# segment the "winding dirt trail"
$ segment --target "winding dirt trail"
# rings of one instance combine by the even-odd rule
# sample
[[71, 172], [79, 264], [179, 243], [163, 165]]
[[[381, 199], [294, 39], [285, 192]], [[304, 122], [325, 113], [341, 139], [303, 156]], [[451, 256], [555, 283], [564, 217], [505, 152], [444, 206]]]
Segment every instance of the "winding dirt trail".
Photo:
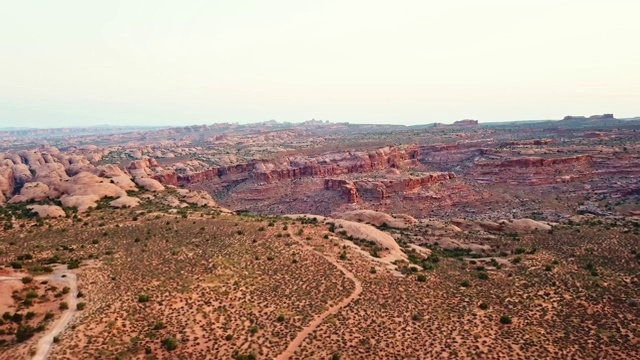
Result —
[[[37, 360], [45, 360], [52, 346], [54, 337], [58, 336], [70, 323], [77, 311], [77, 279], [76, 274], [62, 268], [58, 268], [51, 275], [34, 277], [34, 279], [40, 281], [44, 280], [55, 281], [63, 281], [67, 282], [70, 289], [66, 299], [67, 303], [69, 307], [47, 332], [37, 343], [36, 354], [32, 359]], [[21, 280], [23, 277], [12, 277], [0, 276], [0, 281], [13, 280]]]
[[304, 340], [309, 335], [329, 316], [336, 313], [341, 309], [345, 307], [354, 300], [359, 297], [362, 291], [362, 283], [356, 278], [354, 274], [341, 265], [336, 259], [321, 253], [317, 251], [307, 244], [292, 232], [292, 230], [288, 230], [291, 237], [300, 243], [302, 247], [313, 252], [320, 255], [335, 266], [349, 279], [353, 280], [355, 284], [355, 288], [352, 294], [337, 304], [333, 306], [324, 312], [316, 316], [308, 325], [303, 328], [289, 344], [287, 349], [276, 358], [278, 360], [285, 360], [291, 358]]
[[[69, 307], [55, 323], [53, 327], [37, 342], [36, 354], [33, 358], [33, 360], [45, 360], [53, 344], [53, 339], [66, 329], [77, 312], [77, 295], [78, 291], [77, 286], [77, 278], [74, 273], [62, 271], [58, 273], [54, 273], [50, 278], [56, 280], [67, 279], [70, 290], [66, 300]], [[62, 275], [67, 275], [63, 279]]]

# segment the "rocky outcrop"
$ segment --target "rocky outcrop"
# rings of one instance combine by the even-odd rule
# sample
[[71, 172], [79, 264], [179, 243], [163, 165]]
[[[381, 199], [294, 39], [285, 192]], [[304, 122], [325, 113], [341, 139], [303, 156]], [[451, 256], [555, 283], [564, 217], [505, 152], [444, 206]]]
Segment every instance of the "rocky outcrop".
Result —
[[9, 202], [12, 203], [31, 201], [40, 201], [46, 199], [48, 196], [49, 198], [50, 190], [49, 186], [44, 183], [38, 182], [32, 182], [24, 185], [20, 191], [20, 193], [12, 198]]
[[387, 198], [389, 193], [398, 193], [411, 192], [420, 189], [432, 186], [438, 183], [451, 180], [456, 178], [456, 174], [449, 172], [435, 172], [433, 173], [426, 173], [420, 176], [395, 177], [390, 179], [370, 179], [350, 180], [330, 178], [325, 179], [324, 184], [324, 190], [330, 190], [339, 191], [343, 197], [350, 203], [355, 203], [361, 198], [365, 198], [373, 200], [383, 200]]
[[109, 206], [120, 208], [126, 207], [129, 208], [138, 206], [140, 203], [140, 199], [135, 197], [124, 196], [124, 197], [119, 198], [110, 202], [109, 201]]
[[101, 198], [97, 195], [71, 195], [65, 194], [60, 197], [60, 200], [64, 206], [69, 207], [75, 207], [80, 213], [85, 212], [90, 208], [94, 208], [97, 207], [97, 202]]
[[33, 181], [33, 175], [30, 170], [28, 165], [20, 163], [21, 164], [16, 164], [12, 166], [12, 170], [14, 175], [15, 186], [21, 186], [28, 182]]
[[457, 121], [449, 125], [441, 123], [436, 123], [434, 124], [434, 128], [459, 128], [478, 127], [479, 125], [478, 120], [469, 119], [466, 119]]
[[204, 191], [190, 191], [183, 195], [183, 200], [190, 204], [194, 204], [200, 207], [214, 207], [217, 205], [211, 196], [211, 195]]
[[178, 176], [176, 172], [174, 171], [167, 171], [165, 172], [153, 175], [152, 178], [158, 181], [162, 184], [176, 186], [178, 186]]
[[369, 210], [354, 210], [335, 215], [336, 218], [352, 221], [363, 222], [371, 224], [375, 226], [386, 226], [394, 228], [401, 228], [405, 229], [414, 224], [418, 221], [409, 215], [395, 215], [393, 216], [386, 213]]
[[615, 118], [613, 114], [603, 114], [601, 115], [592, 115], [587, 118], [588, 117], [582, 116], [573, 116], [569, 115], [564, 117], [560, 122], [583, 122], [590, 121], [611, 120], [615, 120]]
[[[419, 148], [414, 146], [400, 147], [390, 146], [367, 152], [350, 152], [332, 153], [315, 156], [294, 156], [272, 161], [255, 161], [212, 168], [200, 171], [182, 171], [174, 170], [159, 172], [151, 176], [163, 184], [174, 185], [196, 183], [220, 178], [230, 175], [244, 175], [256, 181], [268, 183], [305, 177], [316, 177], [333, 176], [354, 173], [364, 173], [392, 168], [401, 168], [406, 161], [418, 159], [419, 153]], [[135, 168], [129, 167], [132, 174], [140, 168], [148, 169], [144, 164], [136, 164]]]
[[476, 165], [481, 166], [492, 166], [504, 168], [516, 167], [521, 168], [544, 167], [567, 164], [584, 164], [592, 161], [592, 155], [577, 155], [577, 156], [557, 158], [527, 157], [507, 159], [500, 161], [482, 161], [476, 162]]
[[478, 120], [466, 119], [462, 120], [456, 121], [452, 124], [454, 127], [459, 126], [478, 126]]
[[64, 211], [61, 207], [53, 205], [29, 205], [26, 207], [30, 209], [41, 217], [65, 217], [66, 215]]
[[130, 173], [134, 178], [143, 177], [148, 177], [154, 175], [153, 169], [158, 168], [159, 166], [156, 160], [152, 158], [147, 158], [145, 159], [132, 161], [127, 168]]
[[538, 146], [552, 144], [554, 140], [550, 139], [532, 139], [530, 140], [509, 141], [504, 143], [503, 142], [502, 146], [532, 146], [530, 145]]
[[110, 179], [110, 182], [114, 184], [122, 189], [126, 191], [138, 191], [138, 189], [135, 184], [128, 175], [120, 175]]
[[106, 197], [119, 197], [126, 196], [126, 192], [114, 184], [110, 183], [108, 179], [101, 178], [93, 174], [85, 172], [81, 172], [81, 173], [65, 181], [60, 184], [60, 190], [64, 193], [70, 195], [77, 195], [81, 196], [90, 195], [94, 195], [99, 198]]
[[159, 182], [158, 181], [151, 178], [139, 178], [135, 179], [136, 184], [144, 188], [145, 190], [153, 192], [157, 192], [164, 191], [165, 187]]
[[324, 179], [324, 189], [327, 190], [339, 191], [342, 197], [346, 199], [348, 203], [356, 203], [359, 197], [358, 192], [353, 182], [348, 180], [340, 179]]
[[12, 196], [14, 190], [15, 184], [15, 179], [13, 171], [10, 167], [6, 166], [4, 167], [0, 167], [0, 191], [4, 196], [2, 197], [8, 197]]
[[506, 226], [508, 230], [514, 231], [518, 233], [525, 233], [535, 231], [547, 231], [551, 229], [551, 226], [545, 223], [530, 219], [526, 218], [521, 219], [517, 219], [509, 221], [502, 221], [501, 223]]

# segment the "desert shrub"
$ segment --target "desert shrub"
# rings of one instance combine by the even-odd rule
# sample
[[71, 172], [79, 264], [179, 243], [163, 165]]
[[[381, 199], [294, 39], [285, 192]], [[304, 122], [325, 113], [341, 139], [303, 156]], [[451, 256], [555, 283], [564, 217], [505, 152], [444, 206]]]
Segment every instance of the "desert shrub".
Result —
[[421, 282], [425, 282], [427, 279], [425, 275], [423, 274], [418, 274], [417, 279], [417, 281]]
[[23, 342], [29, 339], [35, 334], [35, 330], [32, 326], [28, 325], [20, 325], [17, 329], [15, 334], [17, 343], [18, 342]]
[[62, 310], [67, 310], [69, 307], [67, 302], [61, 302], [59, 305], [59, 309]]
[[506, 315], [504, 315], [500, 317], [500, 323], [503, 324], [510, 324], [512, 323], [512, 319], [508, 316]]
[[149, 301], [150, 300], [150, 296], [148, 294], [144, 293], [138, 295], [138, 302], [140, 303], [144, 303]]
[[343, 251], [340, 255], [340, 260], [345, 260], [347, 259], [347, 255], [346, 252]]
[[228, 334], [225, 336], [225, 340], [227, 341], [231, 341], [233, 339], [233, 335], [232, 334]]
[[23, 315], [17, 312], [13, 314], [10, 319], [11, 319], [12, 322], [17, 323], [21, 323], [23, 319]]
[[77, 303], [77, 310], [84, 310], [85, 306], [86, 308], [86, 303], [84, 302], [81, 302]]
[[173, 337], [166, 337], [168, 338], [164, 338], [161, 342], [162, 347], [166, 349], [168, 351], [172, 351], [176, 349], [178, 344], [177, 340]]
[[489, 277], [488, 273], [482, 271], [477, 273], [477, 277], [482, 280], [488, 280], [489, 278]]
[[278, 315], [277, 319], [276, 317], [277, 322], [284, 322], [286, 318], [285, 317], [283, 314], [279, 314], [281, 315]]
[[237, 351], [235, 351], [233, 355], [234, 360], [256, 360], [257, 358], [256, 354], [253, 352], [251, 352], [247, 354], [241, 354]]
[[469, 281], [467, 280], [463, 280], [465, 281], [462, 281], [460, 285], [463, 287], [467, 288], [471, 286]]
[[479, 304], [479, 308], [482, 310], [486, 310], [490, 307], [489, 306], [486, 302], [482, 302]]
[[152, 328], [154, 330], [160, 330], [162, 329], [166, 327], [162, 321], [155, 321], [155, 322]]

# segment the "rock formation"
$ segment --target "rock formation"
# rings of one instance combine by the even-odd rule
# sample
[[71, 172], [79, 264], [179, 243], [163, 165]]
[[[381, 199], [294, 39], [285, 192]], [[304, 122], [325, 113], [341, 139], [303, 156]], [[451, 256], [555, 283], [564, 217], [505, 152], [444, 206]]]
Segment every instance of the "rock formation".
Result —
[[394, 176], [390, 178], [349, 180], [343, 179], [328, 178], [324, 180], [324, 190], [330, 190], [339, 191], [343, 197], [350, 203], [356, 203], [360, 197], [376, 200], [383, 200], [387, 197], [389, 193], [401, 193], [414, 191], [420, 189], [429, 187], [441, 182], [451, 180], [456, 178], [455, 174], [451, 172], [435, 172], [433, 173], [427, 173], [416, 176]]
[[61, 207], [53, 205], [29, 205], [26, 207], [32, 210], [32, 211], [37, 213], [41, 217], [65, 217], [66, 215], [64, 211]]

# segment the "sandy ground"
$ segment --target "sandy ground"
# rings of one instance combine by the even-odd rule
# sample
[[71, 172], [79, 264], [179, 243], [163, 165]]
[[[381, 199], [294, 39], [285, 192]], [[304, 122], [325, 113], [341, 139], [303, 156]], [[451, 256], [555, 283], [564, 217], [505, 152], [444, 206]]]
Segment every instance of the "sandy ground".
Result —
[[308, 336], [329, 316], [336, 313], [341, 309], [345, 307], [360, 295], [362, 291], [362, 285], [355, 275], [338, 263], [338, 261], [333, 258], [318, 252], [303, 241], [290, 230], [289, 231], [290, 236], [297, 241], [307, 250], [315, 252], [325, 258], [335, 266], [349, 279], [355, 282], [355, 289], [351, 295], [314, 318], [308, 325], [303, 328], [289, 344], [284, 352], [279, 355], [276, 359], [279, 360], [283, 360], [291, 358], [300, 345], [304, 340]]
[[[36, 355], [32, 358], [35, 360], [44, 360], [49, 352], [53, 343], [53, 339], [61, 333], [70, 323], [77, 311], [77, 279], [76, 275], [65, 268], [58, 268], [50, 275], [34, 277], [38, 281], [45, 281], [66, 282], [70, 289], [69, 293], [66, 300], [69, 306], [68, 310], [64, 312], [43, 337], [37, 342]], [[22, 276], [0, 276], [0, 281], [14, 284], [21, 281]]]

